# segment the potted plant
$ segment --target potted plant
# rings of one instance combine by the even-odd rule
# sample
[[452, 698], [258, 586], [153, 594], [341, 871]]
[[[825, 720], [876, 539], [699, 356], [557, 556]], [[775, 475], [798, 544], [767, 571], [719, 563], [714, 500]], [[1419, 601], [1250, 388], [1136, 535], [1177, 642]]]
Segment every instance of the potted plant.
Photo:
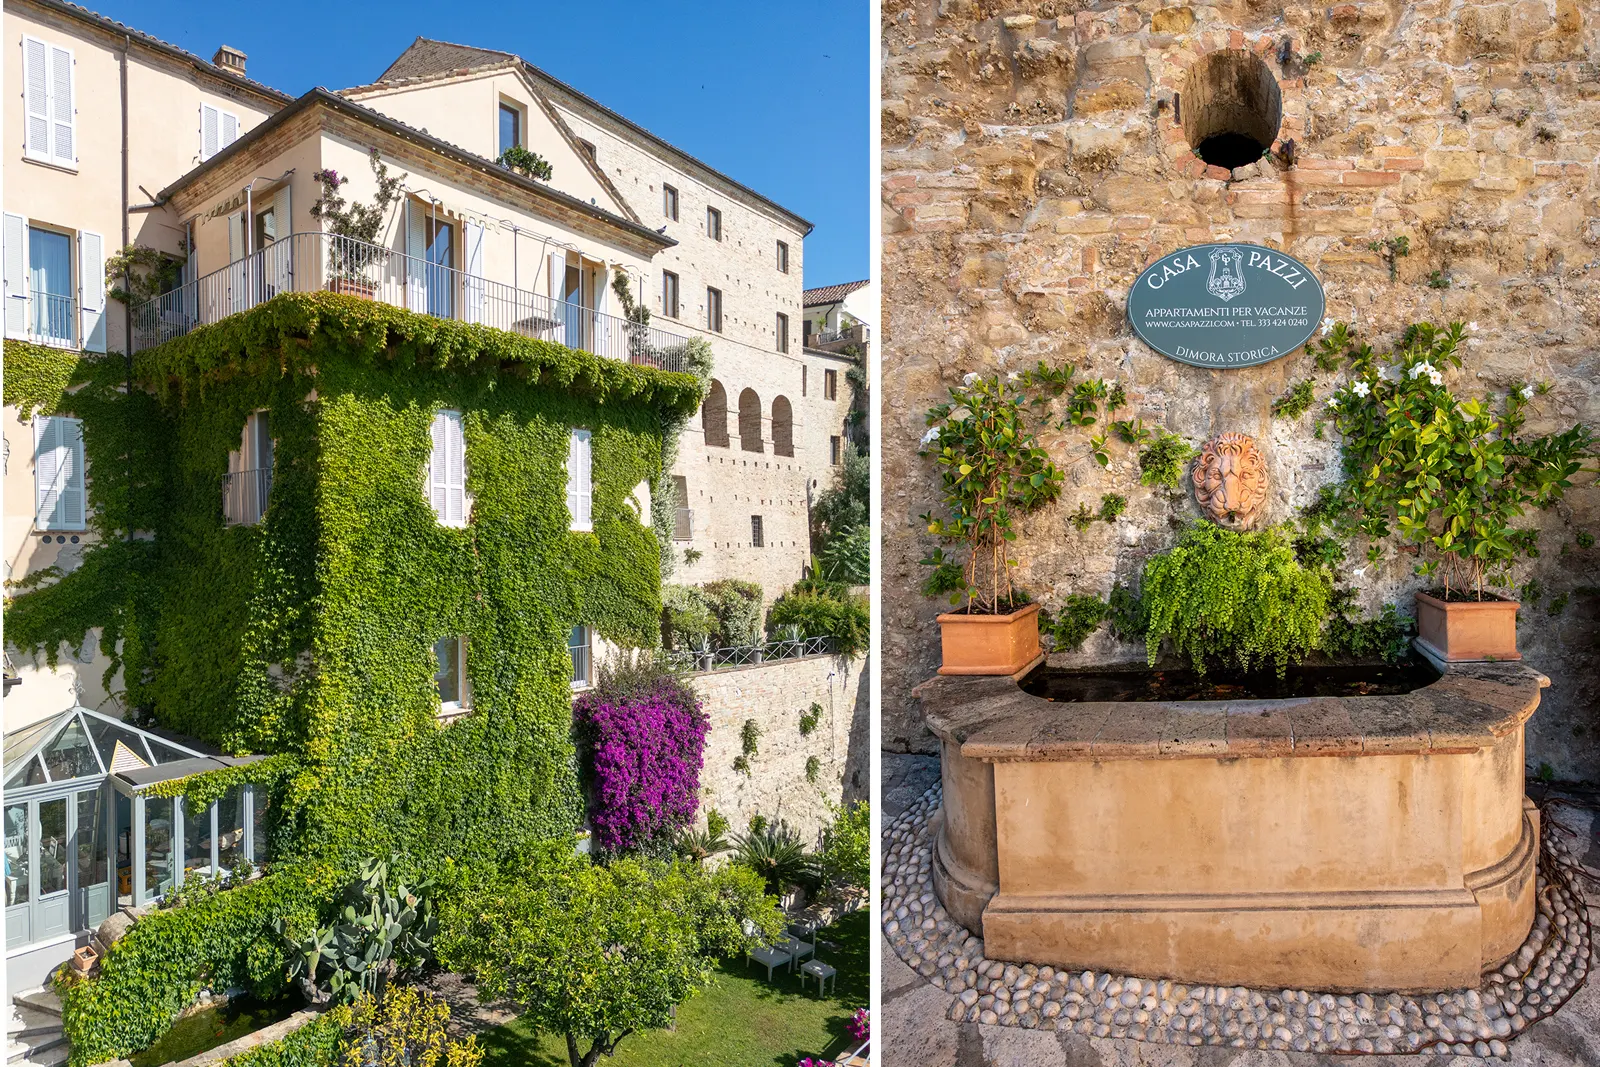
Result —
[[[940, 615], [943, 660], [939, 673], [971, 675], [1013, 674], [1040, 656], [1037, 606], [1013, 585], [1009, 547], [1016, 537], [1015, 518], [1045, 506], [1058, 497], [1065, 476], [1035, 439], [1029, 410], [1062, 391], [1068, 372], [1053, 371], [1041, 363], [1038, 370], [985, 377], [970, 372], [949, 394], [950, 400], [929, 409], [921, 456], [932, 456], [940, 468], [944, 513], [920, 516], [926, 527], [942, 543], [922, 562], [934, 569], [922, 588], [926, 596], [948, 594], [954, 610]], [[946, 556], [945, 545], [958, 545], [957, 556]]]
[[496, 160], [498, 164], [524, 176], [549, 181], [553, 178], [553, 168], [542, 156], [521, 145], [514, 145], [504, 150]]
[[1421, 557], [1415, 571], [1433, 584], [1415, 594], [1419, 646], [1444, 661], [1516, 659], [1516, 599], [1493, 590], [1510, 588], [1510, 570], [1518, 559], [1537, 555], [1538, 530], [1513, 525], [1530, 509], [1546, 509], [1559, 502], [1593, 451], [1597, 439], [1582, 423], [1549, 435], [1522, 435], [1527, 405], [1542, 389], [1526, 383], [1513, 387], [1501, 401], [1458, 398], [1445, 380], [1445, 368], [1459, 368], [1466, 334], [1477, 329], [1457, 322], [1443, 328], [1426, 323], [1411, 325], [1383, 363], [1341, 323], [1322, 344], [1326, 354], [1346, 354], [1354, 377], [1327, 402], [1344, 439], [1345, 498], [1356, 527], [1370, 539], [1369, 561], [1382, 558], [1381, 540], [1395, 533]]
[[387, 251], [375, 245], [390, 208], [404, 198], [403, 183], [407, 175], [391, 176], [375, 148], [368, 157], [376, 183], [376, 192], [370, 205], [346, 200], [338, 192], [350, 180], [331, 168], [317, 171], [311, 176], [322, 188], [321, 196], [311, 205], [310, 214], [324, 223], [328, 239], [328, 287], [331, 291], [373, 299], [379, 283], [366, 275], [367, 269], [385, 257]]

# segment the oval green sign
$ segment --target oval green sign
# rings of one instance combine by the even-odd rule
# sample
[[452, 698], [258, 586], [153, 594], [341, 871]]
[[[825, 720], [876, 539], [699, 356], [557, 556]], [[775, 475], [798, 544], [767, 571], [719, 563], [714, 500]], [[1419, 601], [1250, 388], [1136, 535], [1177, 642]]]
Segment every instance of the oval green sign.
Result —
[[1281, 252], [1255, 244], [1223, 243], [1187, 247], [1160, 258], [1143, 271], [1129, 293], [1126, 313], [1137, 336], [1157, 352], [1184, 363], [1215, 369], [1230, 369], [1260, 365], [1295, 351], [1313, 335], [1325, 314], [1326, 300], [1321, 284], [1304, 264]]

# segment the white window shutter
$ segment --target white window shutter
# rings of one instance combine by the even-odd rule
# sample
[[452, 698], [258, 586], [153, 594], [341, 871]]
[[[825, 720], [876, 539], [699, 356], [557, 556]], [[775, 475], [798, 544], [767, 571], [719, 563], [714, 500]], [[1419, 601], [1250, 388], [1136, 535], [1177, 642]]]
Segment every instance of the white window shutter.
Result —
[[468, 221], [464, 224], [463, 231], [465, 254], [465, 278], [463, 283], [465, 302], [465, 322], [483, 322], [485, 297], [483, 277], [483, 252], [485, 229], [481, 223]]
[[446, 461], [446, 414], [442, 412], [435, 414], [431, 428], [432, 445], [427, 478], [430, 504], [440, 521], [444, 521], [446, 513], [446, 481], [445, 477]]
[[569, 440], [569, 454], [567, 468], [567, 492], [569, 513], [571, 517], [571, 530], [592, 530], [592, 432], [586, 429], [572, 429]]
[[223, 112], [221, 116], [221, 132], [218, 150], [224, 149], [230, 145], [237, 139], [239, 132], [239, 120], [237, 115], [231, 113]]
[[287, 239], [292, 232], [291, 197], [291, 184], [286, 181], [274, 192], [272, 214], [275, 226], [274, 243], [267, 255], [265, 274], [272, 288], [272, 295], [290, 291], [292, 287], [292, 242]]
[[56, 46], [50, 46], [50, 87], [51, 149], [52, 161], [62, 166], [75, 167], [77, 163], [75, 127], [76, 117], [74, 86], [74, 60], [72, 51]]
[[427, 245], [425, 224], [426, 215], [415, 201], [407, 200], [405, 205], [406, 221], [407, 289], [407, 306], [413, 310], [426, 310], [427, 304], [426, 291], [427, 283], [425, 262]]
[[227, 216], [229, 263], [236, 262], [244, 258], [244, 222], [242, 213], [235, 213]]
[[78, 420], [70, 418], [37, 416], [34, 421], [35, 441], [36, 527], [40, 529], [80, 529], [84, 528], [86, 511], [81, 426]]
[[452, 526], [464, 526], [466, 522], [465, 505], [464, 437], [461, 412], [441, 411], [435, 415], [432, 427], [432, 447], [427, 478], [430, 502], [441, 524]]
[[24, 217], [5, 213], [3, 223], [3, 265], [4, 301], [4, 332], [7, 337], [26, 337], [28, 330], [28, 279], [27, 226]]
[[220, 150], [220, 113], [217, 108], [201, 103], [201, 150], [200, 157], [202, 162], [209, 159]]
[[106, 299], [104, 243], [101, 235], [88, 231], [79, 231], [80, 339], [83, 350], [104, 354], [107, 350], [106, 333]]
[[48, 49], [43, 41], [30, 37], [23, 37], [26, 124], [24, 149], [26, 157], [47, 161], [51, 158], [50, 147], [50, 123]]

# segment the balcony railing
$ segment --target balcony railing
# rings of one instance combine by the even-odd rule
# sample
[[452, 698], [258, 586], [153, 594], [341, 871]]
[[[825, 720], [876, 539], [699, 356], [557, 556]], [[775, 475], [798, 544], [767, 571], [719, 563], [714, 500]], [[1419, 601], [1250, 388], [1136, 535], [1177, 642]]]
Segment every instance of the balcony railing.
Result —
[[43, 345], [68, 348], [73, 347], [75, 331], [75, 299], [70, 295], [61, 295], [42, 292], [28, 293], [28, 328], [31, 339]]
[[258, 523], [265, 513], [270, 495], [273, 471], [272, 466], [256, 469], [229, 473], [223, 476], [223, 504], [225, 523], [229, 525], [252, 525]]
[[675, 514], [674, 541], [693, 541], [693, 510], [686, 507], [678, 507]]
[[132, 308], [132, 349], [139, 352], [253, 307], [282, 293], [331, 290], [443, 318], [489, 326], [633, 364], [680, 372], [686, 368], [686, 337], [501, 283], [366, 242], [331, 234], [307, 232], [286, 237], [236, 262]]

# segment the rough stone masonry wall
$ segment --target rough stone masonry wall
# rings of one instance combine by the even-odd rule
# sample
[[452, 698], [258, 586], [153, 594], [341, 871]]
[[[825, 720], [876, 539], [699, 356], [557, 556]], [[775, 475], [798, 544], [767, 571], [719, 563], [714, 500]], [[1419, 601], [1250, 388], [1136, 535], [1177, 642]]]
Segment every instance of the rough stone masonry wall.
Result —
[[[1330, 315], [1353, 322], [1378, 345], [1413, 320], [1474, 320], [1479, 327], [1453, 386], [1468, 394], [1546, 379], [1554, 389], [1533, 404], [1530, 432], [1600, 421], [1596, 351], [1600, 335], [1600, 72], [1594, 7], [1566, 0], [1303, 3], [1245, 0], [1205, 4], [884, 0], [884, 299], [884, 746], [897, 750], [933, 751], [908, 691], [938, 666], [937, 604], [917, 594], [929, 541], [916, 517], [936, 501], [935, 466], [915, 454], [925, 411], [964, 373], [1071, 361], [1085, 375], [1123, 380], [1135, 415], [1198, 443], [1214, 432], [1241, 431], [1260, 438], [1272, 470], [1271, 522], [1292, 518], [1338, 470], [1337, 441], [1314, 438], [1315, 411], [1294, 422], [1270, 417], [1269, 403], [1300, 379], [1317, 376], [1318, 407], [1337, 383], [1302, 352], [1252, 370], [1202, 371], [1159, 356], [1135, 340], [1123, 314], [1128, 286], [1150, 260], [1184, 245], [1231, 238], [1281, 248], [1309, 264], [1326, 285]], [[1026, 520], [1016, 550], [1022, 583], [1049, 606], [1073, 591], [1106, 595], [1115, 580], [1135, 580], [1145, 558], [1170, 546], [1180, 520], [1198, 515], [1191, 496], [1139, 488], [1134, 450], [1116, 443], [1108, 472], [1091, 463], [1086, 431], [1072, 428], [1043, 437], [1069, 476], [1060, 503]], [[1563, 776], [1600, 776], [1595, 720], [1595, 578], [1600, 549], [1578, 547], [1577, 534], [1600, 531], [1600, 492], [1582, 487], [1557, 509], [1531, 518], [1542, 529], [1541, 558], [1518, 568], [1517, 581], [1538, 577], [1546, 595], [1521, 613], [1522, 654], [1555, 681], [1528, 730], [1529, 761]], [[1295, 141], [1294, 166], [1265, 161], [1230, 172], [1196, 160], [1173, 110], [1191, 64], [1216, 49], [1249, 50], [1267, 63], [1283, 95], [1282, 141]], [[1392, 600], [1410, 613], [1411, 559], [1360, 570], [1358, 544], [1348, 574], [1368, 612]], [[1096, 508], [1103, 492], [1125, 493], [1131, 504], [1120, 520], [1079, 533], [1066, 522], [1081, 500]], [[1143, 648], [1118, 646], [1102, 631], [1068, 662], [1139, 658]], [[1371, 243], [1403, 236], [1411, 243], [1394, 279]], [[1450, 287], [1427, 285], [1438, 270]]]
[[[729, 819], [733, 832], [744, 832], [752, 815], [786, 819], [810, 844], [832, 817], [827, 806], [869, 797], [870, 767], [865, 657], [849, 660], [830, 655], [699, 674], [692, 679], [711, 721], [701, 775], [701, 827], [707, 810], [715, 809]], [[734, 760], [742, 754], [742, 728], [752, 718], [760, 727], [757, 755], [749, 758], [750, 774], [734, 770]], [[800, 717], [814, 701], [822, 706], [822, 716], [809, 736], [800, 734]], [[806, 780], [806, 763], [814, 755], [820, 764], [815, 784]]]

